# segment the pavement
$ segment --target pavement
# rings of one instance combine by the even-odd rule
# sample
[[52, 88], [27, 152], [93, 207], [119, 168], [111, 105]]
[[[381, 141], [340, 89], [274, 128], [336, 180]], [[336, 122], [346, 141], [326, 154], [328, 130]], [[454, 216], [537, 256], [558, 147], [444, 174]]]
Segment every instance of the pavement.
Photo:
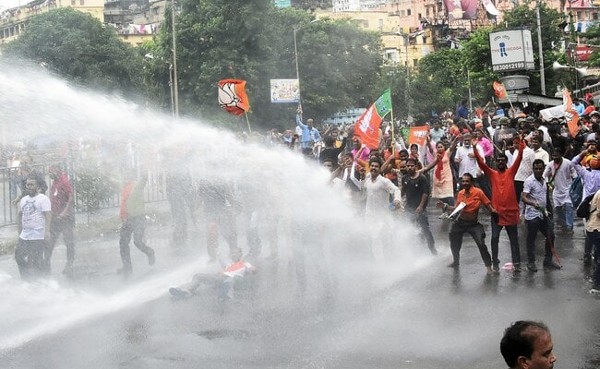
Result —
[[[499, 343], [503, 330], [513, 321], [523, 319], [543, 320], [550, 327], [558, 360], [555, 367], [597, 368], [600, 361], [600, 300], [588, 294], [590, 270], [582, 265], [583, 233], [581, 222], [577, 222], [575, 236], [558, 235], [556, 246], [563, 268], [558, 271], [523, 272], [519, 276], [503, 268], [498, 275], [487, 275], [475, 244], [466, 235], [461, 256], [461, 268], [457, 272], [445, 266], [451, 261], [447, 238], [448, 228], [429, 208], [431, 225], [440, 254], [434, 257], [411, 235], [399, 234], [395, 242], [397, 248], [394, 257], [366, 259], [363, 254], [330, 249], [323, 254], [307, 258], [308, 288], [306, 294], [299, 294], [293, 256], [286, 231], [281, 233], [280, 258], [272, 260], [262, 257], [254, 260], [258, 270], [251, 293], [221, 304], [210, 289], [184, 301], [170, 299], [167, 288], [188, 281], [194, 273], [207, 267], [203, 226], [191, 227], [189, 241], [185, 248], [175, 248], [171, 242], [172, 230], [169, 222], [155, 222], [148, 229], [148, 243], [156, 250], [157, 264], [151, 267], [143, 255], [132, 247], [134, 278], [125, 281], [116, 272], [119, 262], [118, 239], [115, 233], [79, 242], [74, 279], [70, 280], [56, 271], [50, 281], [35, 285], [20, 283], [11, 255], [0, 257], [0, 291], [3, 295], [0, 305], [0, 332], [0, 367], [5, 368], [262, 368], [493, 368], [506, 367], [499, 353]], [[504, 232], [501, 237], [500, 254], [502, 265], [510, 260], [508, 241]], [[53, 261], [59, 268], [64, 260], [64, 248], [58, 248]], [[328, 290], [323, 282], [325, 275], [332, 278], [334, 287]], [[482, 222], [489, 238], [489, 218], [483, 217]], [[326, 271], [316, 268], [324, 258], [328, 261]], [[240, 233], [240, 244], [245, 247], [244, 235]]]

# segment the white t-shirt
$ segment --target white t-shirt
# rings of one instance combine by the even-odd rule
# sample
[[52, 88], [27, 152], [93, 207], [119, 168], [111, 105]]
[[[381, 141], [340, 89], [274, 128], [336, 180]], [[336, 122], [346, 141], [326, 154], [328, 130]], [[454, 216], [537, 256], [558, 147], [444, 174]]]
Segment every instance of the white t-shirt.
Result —
[[[468, 172], [475, 178], [479, 177], [481, 175], [481, 171], [474, 157], [469, 157], [469, 154], [473, 154], [473, 147], [471, 146], [468, 148], [462, 146], [457, 149], [455, 157], [455, 162], [459, 163], [459, 177]], [[480, 145], [477, 145], [477, 149], [480, 156], [484, 157], [483, 150]]]
[[24, 240], [43, 240], [45, 232], [45, 213], [51, 211], [51, 204], [49, 198], [43, 194], [39, 194], [35, 197], [27, 196], [23, 197], [20, 202], [19, 207], [22, 214], [22, 231], [19, 237]]

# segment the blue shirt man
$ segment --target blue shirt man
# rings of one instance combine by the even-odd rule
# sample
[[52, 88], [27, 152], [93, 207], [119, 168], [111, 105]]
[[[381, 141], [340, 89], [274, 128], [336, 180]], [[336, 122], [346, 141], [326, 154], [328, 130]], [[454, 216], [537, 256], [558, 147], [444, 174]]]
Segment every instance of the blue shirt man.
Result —
[[296, 124], [302, 131], [300, 139], [301, 148], [305, 154], [308, 151], [312, 151], [313, 145], [321, 140], [321, 136], [318, 130], [313, 127], [313, 119], [308, 119], [304, 125], [299, 114], [296, 114]]

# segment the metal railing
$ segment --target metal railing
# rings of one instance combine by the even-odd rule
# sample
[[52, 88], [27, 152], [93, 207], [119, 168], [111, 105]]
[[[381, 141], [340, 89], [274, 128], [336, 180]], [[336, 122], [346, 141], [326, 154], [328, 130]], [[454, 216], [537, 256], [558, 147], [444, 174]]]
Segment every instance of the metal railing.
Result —
[[[0, 204], [1, 208], [0, 219], [0, 227], [15, 224], [17, 219], [18, 209], [17, 205], [15, 201], [24, 193], [23, 178], [19, 168], [4, 167], [0, 169]], [[120, 206], [120, 195], [121, 189], [117, 183], [111, 183], [110, 190], [110, 194], [96, 203], [92, 210], [89, 206], [90, 202], [78, 187], [80, 182], [76, 170], [68, 172], [74, 192], [74, 201], [75, 211], [79, 213], [92, 213], [96, 211], [104, 209], [117, 208]], [[149, 173], [147, 183], [145, 187], [144, 196], [146, 203], [157, 202], [166, 200], [165, 176], [161, 173]], [[37, 171], [43, 175], [50, 189], [52, 185], [52, 181], [48, 174], [47, 165], [40, 164], [31, 166]], [[119, 211], [115, 211], [115, 216], [118, 212]], [[49, 189], [46, 195], [49, 195]]]

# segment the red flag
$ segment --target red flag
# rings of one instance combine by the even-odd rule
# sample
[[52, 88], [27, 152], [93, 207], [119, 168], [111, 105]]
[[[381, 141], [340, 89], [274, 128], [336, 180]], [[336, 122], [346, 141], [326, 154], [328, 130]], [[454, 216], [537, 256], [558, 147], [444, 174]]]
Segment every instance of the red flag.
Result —
[[500, 99], [502, 100], [505, 99], [507, 94], [504, 86], [503, 83], [495, 81], [493, 83], [493, 87], [495, 95]]
[[241, 115], [250, 110], [249, 100], [245, 90], [246, 82], [247, 81], [234, 79], [225, 79], [220, 81], [219, 80], [218, 100], [221, 107], [231, 114], [237, 115]]
[[574, 137], [578, 134], [578, 126], [579, 116], [575, 109], [574, 109], [571, 97], [569, 91], [565, 88], [563, 91], [563, 104], [565, 112], [564, 113], [565, 118], [567, 121], [567, 125], [571, 136]]

